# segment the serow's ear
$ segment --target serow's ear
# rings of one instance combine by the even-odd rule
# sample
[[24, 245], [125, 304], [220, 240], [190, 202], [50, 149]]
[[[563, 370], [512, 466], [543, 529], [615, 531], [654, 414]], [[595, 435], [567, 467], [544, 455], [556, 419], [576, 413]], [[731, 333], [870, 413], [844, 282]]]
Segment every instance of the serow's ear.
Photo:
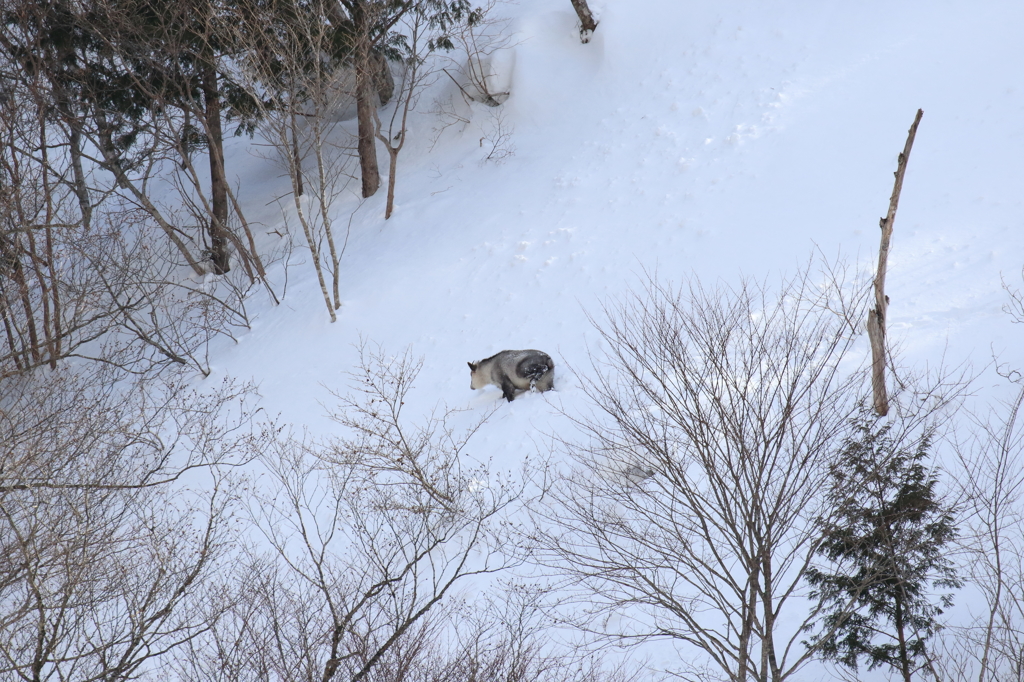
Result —
[[467, 362], [467, 364], [471, 370], [475, 372], [477, 368], [478, 365], [471, 362]]

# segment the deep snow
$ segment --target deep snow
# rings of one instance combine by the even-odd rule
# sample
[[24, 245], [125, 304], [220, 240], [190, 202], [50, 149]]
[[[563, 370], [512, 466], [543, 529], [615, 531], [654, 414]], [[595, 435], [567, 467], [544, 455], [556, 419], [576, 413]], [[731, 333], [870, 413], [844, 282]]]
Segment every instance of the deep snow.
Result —
[[[845, 3], [620, 1], [594, 3], [602, 24], [590, 44], [580, 44], [569, 2], [526, 1], [497, 8], [511, 19], [515, 56], [510, 97], [501, 110], [517, 151], [503, 163], [483, 162], [479, 138], [493, 126], [492, 109], [478, 105], [465, 131], [449, 128], [429, 153], [436, 117], [426, 112], [432, 99], [450, 96], [454, 87], [443, 80], [425, 97], [399, 164], [396, 212], [383, 221], [383, 191], [358, 208], [342, 267], [342, 306], [337, 324], [329, 324], [309, 266], [293, 266], [284, 305], [264, 311], [240, 344], [216, 349], [217, 371], [260, 379], [265, 402], [298, 422], [316, 418], [322, 383], [333, 386], [353, 363], [360, 335], [397, 351], [409, 346], [426, 360], [419, 390], [453, 405], [489, 403], [496, 394], [469, 394], [465, 363], [505, 348], [541, 347], [578, 366], [593, 335], [583, 312], [638, 282], [644, 268], [676, 281], [690, 273], [709, 279], [791, 272], [817, 248], [872, 266], [878, 246], [878, 219], [886, 210], [898, 153], [917, 107], [926, 111], [911, 158], [896, 223], [888, 279], [891, 333], [903, 343], [910, 361], [934, 360], [948, 342], [947, 356], [986, 363], [992, 347], [1014, 365], [1024, 364], [1019, 331], [1000, 310], [1005, 301], [999, 276], [1021, 285], [1024, 98], [1020, 74], [1024, 49], [1016, 34], [1024, 15], [1019, 3]], [[248, 206], [262, 207], [268, 194], [285, 194], [277, 167], [256, 157], [247, 139], [235, 139], [229, 160]], [[354, 196], [335, 210], [343, 225], [360, 202]], [[272, 211], [263, 210], [267, 231], [278, 229]], [[572, 398], [571, 379], [559, 397]]]
[[[565, 426], [557, 411], [580, 409], [584, 400], [570, 366], [583, 372], [598, 342], [586, 312], [599, 313], [601, 302], [641, 283], [645, 269], [674, 282], [692, 274], [706, 280], [773, 277], [794, 271], [816, 251], [873, 267], [898, 155], [917, 108], [925, 111], [907, 171], [889, 259], [890, 335], [902, 348], [908, 365], [971, 362], [980, 370], [997, 354], [1002, 362], [1024, 368], [1024, 332], [1000, 309], [1007, 301], [1000, 277], [1021, 288], [1024, 259], [1024, 40], [1024, 2], [753, 1], [591, 0], [601, 22], [590, 44], [581, 44], [569, 0], [522, 0], [497, 7], [509, 20], [513, 46], [499, 60], [512, 94], [499, 110], [475, 105], [469, 126], [448, 128], [430, 151], [437, 116], [428, 113], [431, 101], [455, 94], [446, 78], [425, 95], [399, 162], [396, 211], [384, 222], [384, 189], [365, 203], [352, 196], [335, 208], [341, 226], [356, 211], [342, 267], [342, 307], [331, 325], [310, 266], [292, 267], [286, 299], [274, 309], [254, 299], [257, 321], [237, 344], [221, 343], [213, 351], [214, 374], [256, 379], [267, 410], [323, 434], [333, 427], [323, 416], [330, 389], [343, 390], [361, 338], [397, 353], [408, 347], [425, 362], [412, 400], [421, 413], [438, 403], [470, 409], [465, 422], [502, 399], [499, 389], [470, 392], [467, 363], [506, 348], [540, 348], [558, 363], [557, 391], [502, 405], [474, 441], [473, 455], [508, 468], [543, 445], [545, 434]], [[280, 227], [269, 197], [287, 192], [277, 167], [256, 155], [252, 142], [239, 137], [230, 143], [228, 170], [268, 232]], [[514, 155], [502, 163], [486, 162], [480, 139], [493, 129], [496, 110], [513, 133]], [[978, 383], [981, 396], [999, 395], [998, 378], [990, 369]]]

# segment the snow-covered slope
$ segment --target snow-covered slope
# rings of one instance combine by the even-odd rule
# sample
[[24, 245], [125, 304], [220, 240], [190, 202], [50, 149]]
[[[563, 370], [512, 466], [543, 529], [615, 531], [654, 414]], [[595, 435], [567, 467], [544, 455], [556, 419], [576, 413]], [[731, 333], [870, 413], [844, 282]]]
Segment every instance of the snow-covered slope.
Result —
[[[338, 387], [354, 362], [359, 338], [426, 358], [418, 389], [425, 402], [480, 408], [500, 399], [497, 391], [470, 393], [465, 363], [505, 348], [540, 347], [560, 360], [559, 401], [577, 400], [567, 366], [582, 366], [594, 334], [585, 317], [604, 299], [640, 282], [644, 268], [675, 281], [689, 274], [726, 280], [792, 271], [816, 249], [870, 266], [878, 248], [878, 218], [886, 211], [896, 160], [917, 107], [926, 111], [911, 158], [896, 224], [888, 281], [891, 329], [912, 362], [934, 361], [948, 344], [947, 359], [986, 363], [993, 349], [1017, 365], [1024, 364], [1019, 332], [1002, 312], [1001, 275], [1017, 283], [1024, 258], [1024, 212], [1022, 206], [1024, 134], [1024, 46], [1015, 32], [1024, 20], [1024, 6], [1014, 3], [679, 2], [675, 0], [609, 0], [594, 3], [602, 22], [591, 43], [581, 44], [569, 2], [526, 0], [497, 7], [509, 19], [515, 59], [502, 59], [512, 84], [510, 99], [498, 110], [476, 106], [469, 126], [448, 128], [429, 152], [437, 121], [428, 103], [454, 94], [447, 78], [426, 94], [399, 162], [396, 214], [383, 221], [383, 191], [360, 206], [354, 197], [336, 208], [343, 225], [356, 210], [342, 274], [343, 307], [337, 323], [329, 324], [309, 266], [292, 268], [286, 301], [277, 309], [265, 309], [239, 345], [217, 348], [215, 371], [258, 379], [267, 407], [296, 422], [318, 425], [327, 386]], [[284, 194], [274, 166], [255, 157], [243, 137], [235, 141], [230, 160], [249, 206], [262, 207], [269, 193]], [[487, 162], [480, 138], [492, 133], [500, 112], [516, 152], [502, 163]], [[546, 398], [533, 396], [507, 408], [507, 414], [548, 412]], [[515, 425], [492, 425], [508, 441], [526, 425], [514, 418]]]
[[[1003, 362], [1024, 368], [1024, 330], [1010, 324], [1000, 279], [1024, 288], [1024, 80], [1023, 4], [1010, 2], [793, 2], [789, 0], [595, 0], [601, 23], [590, 44], [582, 44], [569, 0], [522, 0], [497, 7], [508, 18], [512, 47], [498, 61], [512, 94], [499, 110], [475, 105], [469, 125], [448, 127], [433, 145], [438, 120], [429, 103], [455, 94], [446, 78], [424, 96], [399, 162], [396, 214], [384, 222], [384, 192], [362, 203], [354, 196], [336, 206], [336, 221], [353, 226], [342, 264], [342, 309], [331, 325], [309, 265], [291, 267], [287, 295], [279, 307], [261, 306], [251, 332], [213, 350], [214, 373], [257, 380], [267, 410], [322, 434], [334, 427], [323, 417], [330, 389], [343, 390], [361, 340], [425, 358], [410, 411], [426, 412], [437, 404], [467, 408], [465, 424], [502, 400], [498, 389], [471, 392], [466, 364], [506, 348], [540, 348], [559, 364], [555, 394], [528, 395], [499, 409], [476, 437], [472, 455], [508, 468], [543, 445], [545, 434], [565, 428], [565, 416], [584, 404], [574, 371], [583, 372], [598, 341], [586, 313], [599, 313], [602, 302], [642, 283], [645, 270], [676, 281], [691, 275], [734, 282], [742, 275], [763, 278], [793, 272], [816, 251], [873, 268], [879, 241], [878, 221], [887, 209], [897, 157], [918, 107], [925, 111], [907, 171], [889, 262], [890, 331], [910, 365], [971, 362], [980, 369], [997, 353]], [[229, 161], [244, 201], [270, 231], [281, 228], [267, 197], [287, 193], [277, 169], [240, 138], [233, 141]], [[499, 116], [516, 152], [503, 163], [484, 160]], [[271, 274], [281, 282], [285, 276], [279, 264]], [[980, 385], [996, 384], [991, 370]]]

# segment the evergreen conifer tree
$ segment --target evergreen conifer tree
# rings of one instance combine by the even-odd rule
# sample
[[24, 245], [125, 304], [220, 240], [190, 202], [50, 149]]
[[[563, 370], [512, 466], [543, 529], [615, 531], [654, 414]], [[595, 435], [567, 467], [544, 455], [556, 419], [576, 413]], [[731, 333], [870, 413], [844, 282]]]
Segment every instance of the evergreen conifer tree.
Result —
[[953, 512], [938, 495], [938, 475], [926, 467], [933, 435], [927, 432], [908, 447], [891, 434], [892, 424], [879, 425], [879, 420], [866, 410], [855, 420], [855, 434], [845, 446], [833, 468], [833, 483], [829, 497], [833, 512], [823, 524], [824, 534], [817, 553], [829, 563], [808, 569], [807, 578], [822, 615], [819, 632], [805, 644], [818, 648], [823, 657], [854, 669], [865, 658], [869, 669], [890, 666], [905, 682], [909, 682], [925, 652], [926, 640], [939, 629], [938, 616], [952, 604], [952, 594], [933, 595], [933, 589], [952, 589], [963, 585], [946, 553], [948, 545], [957, 535]]

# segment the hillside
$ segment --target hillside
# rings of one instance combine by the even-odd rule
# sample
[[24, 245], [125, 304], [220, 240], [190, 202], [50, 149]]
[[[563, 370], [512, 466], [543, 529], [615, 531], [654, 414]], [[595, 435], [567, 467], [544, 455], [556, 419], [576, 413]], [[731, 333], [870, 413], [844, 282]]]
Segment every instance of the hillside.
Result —
[[[877, 257], [879, 218], [886, 213], [899, 154], [917, 109], [925, 111], [906, 173], [888, 264], [889, 337], [906, 375], [943, 366], [976, 375], [967, 405], [991, 405], [1016, 393], [999, 373], [1024, 366], [1024, 331], [1006, 311], [1010, 289], [1024, 289], [1024, 159], [1023, 4], [1000, 2], [861, 2], [590, 0], [600, 24], [588, 44], [580, 42], [577, 19], [568, 0], [508, 0], [490, 12], [501, 48], [491, 55], [492, 83], [509, 94], [497, 108], [463, 99], [454, 80], [438, 70], [417, 102], [398, 162], [395, 214], [385, 221], [385, 188], [362, 200], [355, 156], [338, 177], [353, 176], [330, 209], [336, 236], [344, 242], [337, 321], [331, 322], [295, 218], [289, 181], [261, 132], [226, 139], [227, 178], [266, 252], [286, 255], [269, 266], [268, 278], [282, 300], [275, 306], [255, 287], [247, 302], [251, 327], [214, 340], [209, 349], [210, 377], [188, 374], [191, 387], [203, 393], [230, 379], [255, 382], [264, 414], [314, 438], [352, 435], [328, 416], [358, 377], [360, 351], [423, 360], [402, 415], [414, 423], [452, 409], [448, 426], [467, 430], [487, 416], [451, 472], [486, 464], [494, 479], [473, 479], [455, 493], [469, 499], [530, 459], [565, 465], [558, 439], [572, 440], [593, 404], [584, 387], [606, 357], [605, 310], [652, 282], [731, 287], [754, 281], [770, 289], [809, 266], [812, 282], [827, 284], [822, 262], [847, 267], [849, 287], [869, 285]], [[296, 497], [314, 501], [289, 521], [274, 495], [269, 455], [230, 483], [242, 529], [220, 548], [221, 571], [241, 570], [242, 546], [254, 556], [280, 529], [329, 515], [328, 466], [295, 483]], [[466, 364], [505, 349], [541, 349], [555, 358], [555, 390], [506, 402], [495, 386], [472, 392]], [[371, 489], [379, 510], [434, 514], [442, 526], [455, 518], [431, 482], [423, 485], [430, 504], [389, 507], [384, 486], [364, 485], [349, 501]], [[178, 495], [183, 520], [198, 524], [209, 479], [186, 475]], [[658, 670], [671, 669], [687, 646], [660, 640], [634, 653]], [[356, 130], [351, 107], [341, 107], [332, 142], [351, 151]], [[959, 595], [950, 619], [961, 624], [978, 615], [971, 586]], [[297, 590], [288, 607], [305, 607], [302, 579], [282, 568], [282, 583]], [[368, 531], [354, 540], [340, 530], [342, 559], [377, 537]], [[870, 356], [866, 333], [857, 332], [846, 368]], [[187, 281], [214, 290], [217, 278], [186, 273]], [[820, 679], [823, 669], [813, 662], [793, 679]], [[288, 554], [254, 560], [253, 575]], [[295, 548], [298, 536], [281, 531], [280, 547]], [[951, 451], [940, 445], [936, 465], [951, 464]], [[401, 470], [386, 463], [366, 478]], [[386, 178], [388, 155], [379, 143], [378, 156]], [[310, 655], [312, 670], [324, 664], [319, 649]], [[453, 70], [464, 56], [454, 51], [445, 64]], [[470, 596], [488, 582], [466, 580]], [[552, 491], [573, 499], [563, 479]], [[338, 585], [350, 578], [340, 562]]]
[[[872, 272], [898, 154], [917, 108], [925, 112], [908, 168], [889, 259], [890, 333], [909, 368], [969, 363], [982, 372], [977, 392], [986, 399], [1007, 394], [990, 362], [1024, 366], [1022, 332], [1001, 309], [1008, 302], [1000, 280], [1019, 286], [1024, 255], [1024, 93], [1018, 73], [1024, 54], [1016, 34], [1024, 9], [1011, 3], [857, 3], [597, 1], [600, 25], [590, 44], [580, 44], [569, 2], [523, 0], [496, 8], [510, 19], [514, 58], [502, 60], [512, 96], [496, 111], [476, 104], [465, 130], [447, 129], [430, 149], [438, 120], [427, 103], [458, 95], [445, 78], [424, 96], [400, 161], [395, 215], [383, 222], [383, 191], [360, 206], [354, 198], [337, 210], [343, 218], [355, 212], [341, 280], [343, 304], [336, 324], [327, 322], [311, 273], [297, 268], [284, 304], [264, 313], [238, 346], [224, 346], [215, 356], [215, 372], [257, 379], [265, 406], [289, 421], [330, 432], [323, 408], [355, 363], [360, 339], [425, 358], [412, 398], [422, 412], [441, 404], [470, 411], [461, 418], [465, 425], [502, 400], [498, 389], [470, 392], [465, 364], [507, 348], [539, 348], [552, 354], [558, 366], [557, 392], [501, 405], [473, 442], [472, 455], [504, 468], [545, 449], [547, 435], [569, 429], [559, 410], [572, 414], [586, 405], [575, 373], [589, 371], [590, 355], [601, 347], [587, 314], [600, 317], [602, 304], [643, 283], [647, 271], [675, 283], [690, 277], [735, 284], [743, 277], [775, 281], [819, 254], [852, 262], [866, 281]], [[495, 112], [511, 132], [515, 153], [501, 163], [485, 161], [481, 138], [493, 132]], [[256, 198], [272, 180], [265, 167], [251, 166], [240, 181]], [[245, 144], [238, 141], [234, 159], [245, 159]]]
[[[383, 195], [338, 206], [338, 221], [355, 213], [342, 267], [342, 307], [336, 325], [326, 320], [310, 271], [295, 267], [284, 305], [264, 313], [238, 346], [224, 346], [215, 356], [217, 372], [258, 378], [266, 404], [298, 422], [311, 423], [320, 414], [321, 385], [335, 386], [357, 357], [353, 348], [361, 337], [397, 352], [409, 347], [426, 361], [417, 392], [454, 406], [491, 404], [497, 393], [469, 394], [464, 363], [506, 348], [539, 347], [561, 359], [560, 369], [584, 365], [593, 330], [585, 317], [607, 299], [642, 282], [644, 270], [674, 282], [688, 276], [731, 282], [792, 272], [816, 252], [846, 259], [870, 273], [878, 248], [877, 221], [887, 207], [897, 157], [916, 108], [925, 109], [897, 215], [888, 279], [891, 331], [911, 363], [970, 361], [983, 367], [995, 351], [1005, 363], [1024, 364], [1017, 332], [1001, 309], [1007, 300], [999, 281], [1018, 282], [1024, 244], [1021, 197], [1024, 96], [1017, 81], [1020, 48], [1012, 34], [1014, 8], [1003, 4], [890, 7], [735, 3], [611, 2], [597, 5], [602, 25], [590, 44], [579, 44], [571, 7], [526, 0], [497, 8], [512, 21], [511, 97], [498, 111], [476, 104], [466, 130], [447, 129], [429, 151], [437, 120], [425, 104], [454, 95], [454, 86], [444, 78], [424, 97], [399, 164], [396, 215], [383, 222]], [[257, 207], [260, 197], [286, 192], [272, 166], [253, 162], [244, 137], [230, 151], [244, 198]], [[502, 163], [486, 162], [479, 140], [493, 128], [496, 112], [512, 132], [513, 155]], [[559, 383], [559, 400], [577, 399], [570, 372]]]

